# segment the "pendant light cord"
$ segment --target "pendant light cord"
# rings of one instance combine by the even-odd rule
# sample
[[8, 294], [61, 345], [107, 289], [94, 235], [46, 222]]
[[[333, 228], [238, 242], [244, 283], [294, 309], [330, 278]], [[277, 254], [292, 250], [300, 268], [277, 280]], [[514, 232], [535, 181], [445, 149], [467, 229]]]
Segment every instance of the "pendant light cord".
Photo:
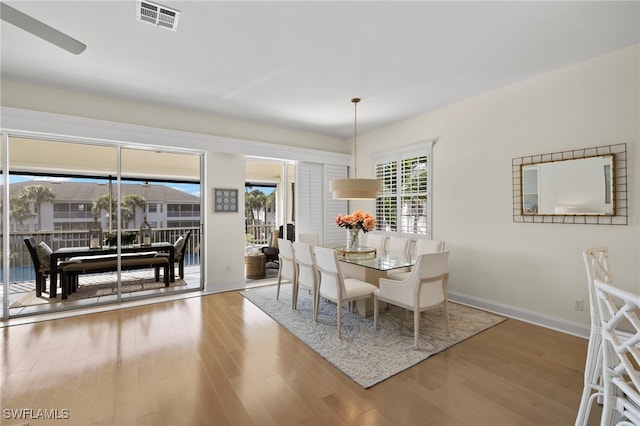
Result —
[[354, 104], [354, 178], [357, 179], [357, 104], [362, 100], [359, 98], [354, 98], [351, 100]]

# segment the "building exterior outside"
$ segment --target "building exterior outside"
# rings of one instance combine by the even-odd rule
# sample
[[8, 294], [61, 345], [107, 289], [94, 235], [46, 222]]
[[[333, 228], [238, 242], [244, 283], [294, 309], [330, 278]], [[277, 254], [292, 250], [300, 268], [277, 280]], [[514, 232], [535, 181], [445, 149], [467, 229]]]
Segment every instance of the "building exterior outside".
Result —
[[[27, 208], [30, 214], [20, 221], [15, 214], [11, 214], [11, 231], [65, 231], [88, 230], [96, 216], [104, 230], [116, 229], [117, 225], [112, 220], [110, 225], [109, 214], [106, 209], [95, 213], [93, 209], [94, 202], [101, 197], [109, 195], [109, 183], [105, 181], [97, 182], [47, 181], [34, 180], [10, 184], [10, 198], [15, 199], [23, 188], [33, 185], [41, 185], [50, 190], [54, 196], [52, 201], [44, 201], [39, 205], [33, 201], [29, 201]], [[136, 206], [133, 212], [122, 221], [122, 229], [138, 229], [146, 216], [148, 223], [154, 228], [177, 228], [200, 226], [200, 197], [162, 184], [136, 183], [121, 183], [122, 199], [129, 195], [137, 195], [145, 201], [146, 206]], [[112, 195], [115, 199], [115, 184], [113, 184]]]

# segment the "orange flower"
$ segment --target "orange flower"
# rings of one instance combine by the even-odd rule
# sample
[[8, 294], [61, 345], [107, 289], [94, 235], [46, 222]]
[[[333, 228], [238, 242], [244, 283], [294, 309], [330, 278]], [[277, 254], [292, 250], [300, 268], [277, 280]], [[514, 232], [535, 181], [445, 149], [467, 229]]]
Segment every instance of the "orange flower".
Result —
[[365, 232], [371, 231], [375, 229], [376, 222], [374, 217], [367, 213], [360, 210], [356, 210], [351, 214], [343, 215], [339, 214], [336, 219], [336, 223], [339, 227], [343, 227], [349, 229], [361, 229]]

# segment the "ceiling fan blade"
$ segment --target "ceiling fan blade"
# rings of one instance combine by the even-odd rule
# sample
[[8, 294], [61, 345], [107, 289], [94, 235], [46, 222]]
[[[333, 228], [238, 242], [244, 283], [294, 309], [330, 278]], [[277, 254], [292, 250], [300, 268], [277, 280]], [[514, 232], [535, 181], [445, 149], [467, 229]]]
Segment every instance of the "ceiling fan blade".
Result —
[[0, 19], [5, 21], [35, 35], [76, 55], [81, 53], [86, 49], [86, 45], [46, 24], [25, 14], [2, 2], [0, 5]]

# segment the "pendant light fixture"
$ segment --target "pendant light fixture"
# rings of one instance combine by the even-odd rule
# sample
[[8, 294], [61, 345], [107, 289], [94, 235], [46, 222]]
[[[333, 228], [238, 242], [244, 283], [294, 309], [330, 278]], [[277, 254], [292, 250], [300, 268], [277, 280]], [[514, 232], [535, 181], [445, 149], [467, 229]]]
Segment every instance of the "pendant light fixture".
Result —
[[381, 188], [380, 181], [376, 179], [357, 179], [357, 104], [362, 100], [359, 98], [354, 98], [350, 101], [354, 103], [354, 178], [348, 179], [338, 179], [330, 181], [330, 189], [333, 193], [333, 198], [343, 200], [361, 200], [376, 199]]

